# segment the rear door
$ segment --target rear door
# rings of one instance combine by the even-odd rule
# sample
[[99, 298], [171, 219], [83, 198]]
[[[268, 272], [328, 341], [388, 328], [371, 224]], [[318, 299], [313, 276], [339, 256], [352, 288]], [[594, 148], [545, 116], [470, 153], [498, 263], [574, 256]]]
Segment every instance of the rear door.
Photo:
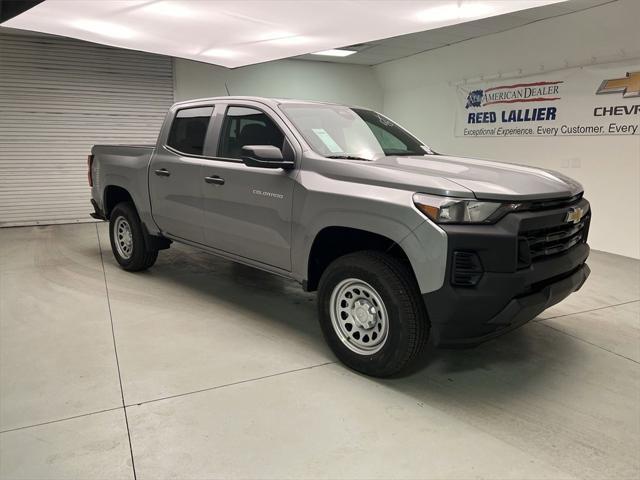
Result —
[[149, 169], [149, 188], [153, 219], [163, 233], [193, 242], [204, 243], [202, 199], [203, 187], [203, 150], [210, 130], [212, 114], [214, 109], [213, 105], [200, 105], [181, 108], [176, 111], [168, 131], [163, 131]]
[[210, 183], [205, 183], [203, 198], [205, 243], [214, 248], [255, 261], [289, 271], [291, 267], [290, 253], [291, 247], [291, 214], [293, 197], [294, 179], [297, 169], [289, 170], [248, 167], [241, 161], [241, 150], [244, 145], [272, 145], [282, 148], [292, 148], [293, 137], [287, 139], [286, 126], [270, 109], [257, 103], [247, 102], [234, 103], [226, 105], [219, 105], [216, 116], [218, 146], [203, 165], [203, 173]]

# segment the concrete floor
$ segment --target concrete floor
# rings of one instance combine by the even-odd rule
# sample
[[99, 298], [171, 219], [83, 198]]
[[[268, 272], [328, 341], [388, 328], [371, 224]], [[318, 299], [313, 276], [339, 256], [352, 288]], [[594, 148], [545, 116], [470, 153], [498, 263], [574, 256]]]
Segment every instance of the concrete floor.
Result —
[[338, 364], [323, 342], [316, 319], [314, 295], [304, 293], [294, 283], [177, 245], [161, 254], [155, 268], [138, 275], [118, 269], [109, 249], [106, 224], [0, 229], [0, 478], [158, 479], [163, 478], [548, 478], [637, 479], [640, 475], [640, 262], [594, 251], [589, 262], [594, 273], [582, 290], [515, 333], [467, 351], [429, 350], [418, 367], [402, 378], [382, 381], [357, 375]]

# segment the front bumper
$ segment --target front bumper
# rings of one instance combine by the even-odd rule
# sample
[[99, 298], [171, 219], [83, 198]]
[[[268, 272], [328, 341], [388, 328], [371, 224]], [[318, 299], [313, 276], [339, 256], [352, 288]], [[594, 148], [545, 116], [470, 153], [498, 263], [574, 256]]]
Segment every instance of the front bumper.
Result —
[[[437, 346], [456, 347], [473, 346], [513, 330], [534, 318], [546, 309], [561, 301], [573, 292], [579, 290], [590, 274], [590, 270], [586, 263], [590, 248], [586, 242], [590, 217], [585, 219], [584, 229], [580, 241], [564, 251], [540, 257], [532, 261], [523, 251], [523, 232], [551, 227], [551, 231], [564, 223], [567, 208], [533, 212], [524, 212], [508, 215], [495, 225], [480, 226], [476, 225], [444, 227], [448, 238], [448, 260], [444, 285], [439, 290], [422, 295], [432, 324], [432, 339]], [[482, 274], [474, 286], [455, 286], [453, 252], [474, 252], [482, 267]], [[581, 200], [580, 205], [588, 209], [588, 202]]]

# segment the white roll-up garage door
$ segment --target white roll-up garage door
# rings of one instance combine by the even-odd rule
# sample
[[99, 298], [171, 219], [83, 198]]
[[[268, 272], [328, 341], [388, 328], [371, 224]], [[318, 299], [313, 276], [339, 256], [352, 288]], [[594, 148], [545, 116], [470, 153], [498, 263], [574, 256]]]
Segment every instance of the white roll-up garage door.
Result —
[[162, 56], [102, 46], [64, 38], [0, 33], [0, 226], [9, 226], [90, 221], [90, 194], [86, 174], [86, 158], [93, 144], [154, 144], [167, 109], [173, 101], [173, 71], [171, 58]]

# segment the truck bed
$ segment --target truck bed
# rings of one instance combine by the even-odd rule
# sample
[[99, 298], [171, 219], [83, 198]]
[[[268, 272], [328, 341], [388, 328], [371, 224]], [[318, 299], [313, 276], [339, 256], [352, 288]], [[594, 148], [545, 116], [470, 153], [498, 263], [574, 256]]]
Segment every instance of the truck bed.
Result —
[[92, 166], [94, 183], [92, 197], [97, 200], [98, 206], [101, 210], [105, 210], [103, 195], [104, 191], [112, 185], [126, 190], [131, 196], [141, 216], [146, 216], [150, 210], [147, 179], [149, 163], [156, 145], [94, 145], [91, 151], [93, 158]]
[[94, 145], [92, 148], [92, 154], [97, 157], [110, 156], [112, 155], [130, 157], [138, 157], [142, 155], [150, 155], [156, 145], [132, 145], [120, 144], [118, 145]]

